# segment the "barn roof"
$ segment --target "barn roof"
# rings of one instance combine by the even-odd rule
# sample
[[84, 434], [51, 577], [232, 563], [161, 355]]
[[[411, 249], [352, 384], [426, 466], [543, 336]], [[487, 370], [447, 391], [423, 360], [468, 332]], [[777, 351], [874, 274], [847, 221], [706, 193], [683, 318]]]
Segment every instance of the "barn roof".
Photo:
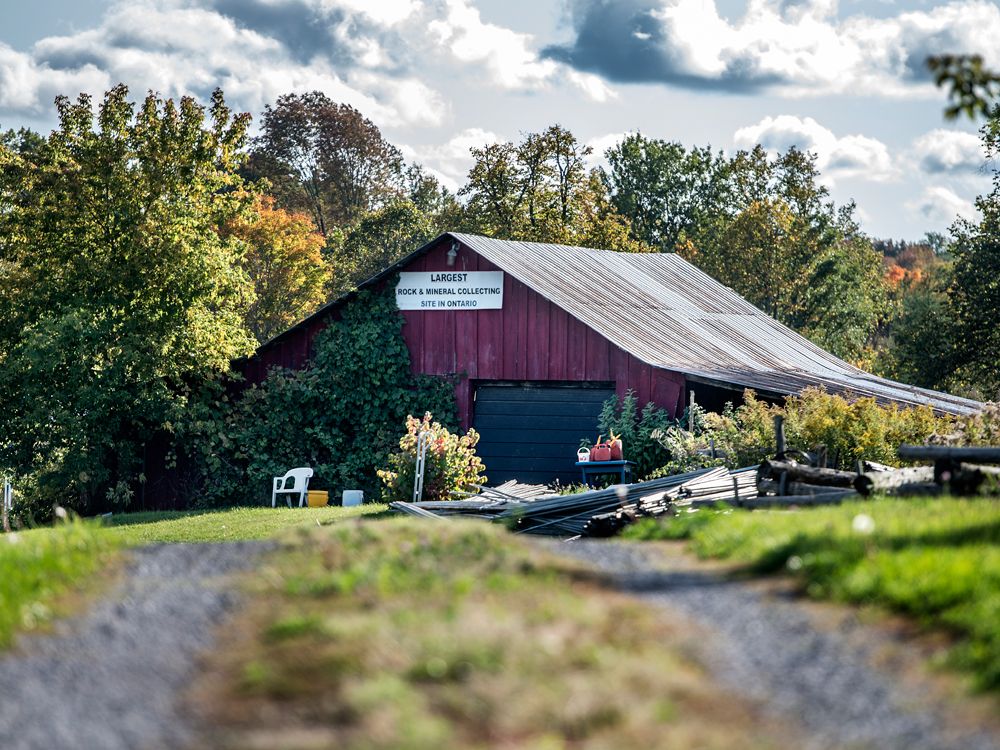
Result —
[[474, 235], [451, 235], [635, 357], [651, 365], [684, 373], [692, 378], [752, 388], [765, 394], [793, 394], [808, 386], [821, 386], [832, 392], [851, 392], [886, 402], [929, 405], [946, 413], [967, 413], [981, 408], [979, 402], [874, 376], [834, 356], [761, 311], [739, 295], [674, 253], [633, 254], [529, 242], [502, 241]]
[[[445, 233], [360, 286], [377, 283], [448, 238], [454, 238], [635, 357], [652, 366], [683, 373], [690, 378], [714, 384], [744, 387], [769, 395], [789, 395], [811, 386], [909, 405], [928, 405], [941, 412], [960, 414], [978, 410], [982, 403], [874, 376], [834, 356], [764, 313], [739, 295], [674, 253], [634, 254], [542, 243], [499, 240], [469, 234]], [[260, 347], [259, 353], [352, 296], [346, 294]]]

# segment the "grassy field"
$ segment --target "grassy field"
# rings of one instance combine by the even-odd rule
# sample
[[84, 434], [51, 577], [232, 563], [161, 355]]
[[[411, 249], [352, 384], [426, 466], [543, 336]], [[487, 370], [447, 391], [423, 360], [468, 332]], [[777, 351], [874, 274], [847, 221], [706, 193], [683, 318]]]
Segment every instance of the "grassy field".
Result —
[[677, 651], [686, 631], [642, 607], [599, 588], [589, 575], [550, 559], [502, 529], [477, 522], [431, 523], [408, 518], [368, 523], [348, 523], [303, 532], [256, 577], [251, 610], [229, 628], [225, 644], [210, 663], [210, 670], [190, 699], [220, 731], [210, 744], [230, 748], [434, 748], [715, 748], [779, 746], [786, 744], [734, 697], [722, 695]]
[[259, 539], [270, 537], [295, 527], [325, 525], [342, 519], [387, 512], [387, 506], [378, 504], [367, 504], [348, 508], [336, 506], [317, 508], [295, 508], [247, 507], [205, 511], [166, 511], [122, 514], [111, 516], [112, 533], [125, 544], [132, 546], [160, 542], [211, 542]]
[[1000, 690], [1000, 502], [994, 499], [883, 499], [800, 511], [699, 511], [662, 522], [648, 521], [629, 528], [625, 536], [635, 539], [690, 539], [692, 549], [701, 556], [736, 560], [760, 573], [787, 572], [800, 578], [809, 596], [862, 604], [875, 604], [911, 616], [928, 627], [943, 628], [959, 637], [952, 651], [952, 663], [972, 674], [979, 688]]
[[32, 629], [46, 622], [52, 615], [53, 603], [69, 590], [83, 586], [114, 558], [119, 542], [103, 530], [91, 524], [72, 522], [53, 527], [0, 535], [0, 649], [9, 646], [16, 631]]

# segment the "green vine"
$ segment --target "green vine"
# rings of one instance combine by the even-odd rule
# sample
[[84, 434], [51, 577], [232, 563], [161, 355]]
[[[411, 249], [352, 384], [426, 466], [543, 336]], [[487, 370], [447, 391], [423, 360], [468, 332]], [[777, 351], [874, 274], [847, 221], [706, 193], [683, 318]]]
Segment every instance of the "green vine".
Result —
[[311, 466], [315, 472], [309, 488], [330, 490], [332, 495], [346, 488], [363, 489], [369, 499], [376, 497], [380, 488], [376, 470], [387, 467], [390, 455], [399, 448], [399, 428], [409, 414], [432, 412], [445, 426], [458, 426], [452, 381], [441, 378], [411, 374], [409, 353], [402, 335], [403, 318], [397, 309], [390, 283], [383, 292], [363, 291], [343, 306], [341, 318], [331, 323], [315, 340], [315, 356], [309, 365], [299, 371], [273, 369], [264, 381], [231, 400], [218, 384], [207, 384], [199, 399], [191, 403], [182, 422], [176, 426], [176, 436], [196, 478], [193, 505], [259, 504], [270, 500], [271, 478], [297, 466]]

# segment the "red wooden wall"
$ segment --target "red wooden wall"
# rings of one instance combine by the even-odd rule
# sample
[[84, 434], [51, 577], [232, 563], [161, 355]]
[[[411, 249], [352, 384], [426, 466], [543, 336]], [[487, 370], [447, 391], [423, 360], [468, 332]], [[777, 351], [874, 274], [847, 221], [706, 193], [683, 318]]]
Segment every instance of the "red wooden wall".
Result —
[[[505, 272], [503, 310], [405, 311], [404, 337], [410, 350], [414, 372], [440, 375], [457, 374], [466, 376], [457, 385], [456, 392], [463, 428], [470, 426], [472, 417], [470, 401], [475, 380], [544, 381], [581, 381], [614, 382], [619, 396], [630, 388], [634, 390], [641, 406], [650, 400], [676, 414], [684, 402], [684, 376], [649, 366], [622, 350]], [[502, 271], [468, 248], [462, 247], [454, 266], [448, 267], [446, 256], [450, 243], [444, 243], [408, 265], [407, 271]]]
[[[472, 422], [471, 397], [476, 380], [613, 382], [620, 397], [629, 389], [635, 390], [640, 406], [652, 401], [675, 416], [683, 410], [686, 383], [682, 374], [649, 366], [613, 344], [505, 272], [503, 310], [457, 310], [405, 311], [404, 337], [410, 351], [413, 370], [418, 373], [462, 376], [455, 389], [463, 428], [468, 428]], [[259, 382], [273, 365], [298, 369], [308, 360], [312, 338], [335, 314], [308, 321], [299, 331], [290, 332], [259, 353], [242, 368], [249, 382]], [[455, 266], [448, 266], [446, 254], [451, 243], [449, 238], [405, 267], [409, 271], [502, 271], [470, 249], [461, 246]]]

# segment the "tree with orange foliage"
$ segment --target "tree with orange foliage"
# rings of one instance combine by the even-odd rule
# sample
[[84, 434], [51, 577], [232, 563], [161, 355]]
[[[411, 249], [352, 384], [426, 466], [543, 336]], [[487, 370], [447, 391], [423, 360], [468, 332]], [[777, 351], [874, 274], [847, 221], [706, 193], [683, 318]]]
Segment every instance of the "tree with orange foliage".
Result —
[[276, 207], [273, 197], [261, 196], [251, 213], [231, 221], [226, 228], [227, 234], [240, 240], [244, 246], [243, 267], [253, 282], [256, 296], [246, 315], [246, 324], [259, 342], [263, 342], [309, 314], [326, 301], [331, 273], [321, 254], [326, 240], [316, 229], [312, 220], [307, 214], [290, 212]]

